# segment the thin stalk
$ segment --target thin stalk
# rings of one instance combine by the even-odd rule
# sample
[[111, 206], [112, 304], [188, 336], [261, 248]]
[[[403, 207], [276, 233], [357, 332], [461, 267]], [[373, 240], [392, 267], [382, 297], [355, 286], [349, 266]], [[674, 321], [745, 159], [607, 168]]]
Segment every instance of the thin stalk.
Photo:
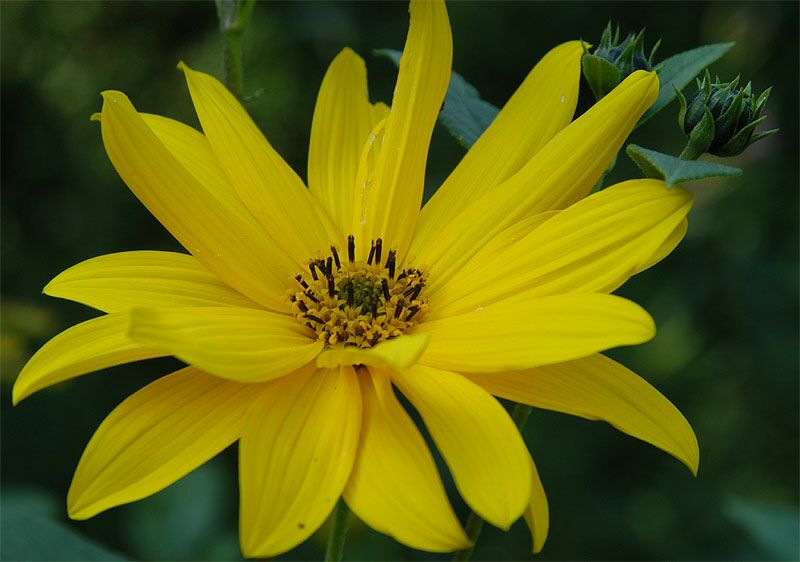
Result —
[[[468, 518], [465, 529], [466, 534], [473, 546], [456, 552], [453, 558], [454, 562], [465, 562], [471, 559], [475, 546], [482, 530], [484, 521], [476, 513], [471, 512]], [[512, 419], [517, 427], [521, 432], [532, 410], [532, 406], [517, 403], [512, 413]]]
[[243, 70], [241, 41], [250, 20], [250, 16], [256, 0], [215, 0], [223, 41], [223, 60], [225, 76], [225, 83], [228, 88], [237, 98], [241, 99], [243, 90]]
[[345, 542], [349, 526], [350, 518], [351, 513], [344, 500], [340, 499], [333, 513], [331, 530], [330, 531], [325, 556], [325, 562], [338, 562], [342, 560]]

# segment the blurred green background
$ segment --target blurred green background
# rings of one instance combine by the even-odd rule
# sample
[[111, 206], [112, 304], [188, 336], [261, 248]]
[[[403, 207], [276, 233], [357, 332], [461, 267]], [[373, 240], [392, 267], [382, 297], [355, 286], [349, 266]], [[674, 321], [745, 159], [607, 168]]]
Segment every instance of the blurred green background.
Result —
[[[726, 80], [740, 73], [760, 91], [773, 84], [765, 128], [781, 127], [781, 132], [726, 163], [744, 167], [743, 178], [690, 184], [697, 197], [686, 240], [666, 262], [634, 279], [620, 292], [642, 304], [655, 318], [660, 332], [652, 343], [613, 354], [664, 392], [691, 421], [701, 445], [701, 467], [697, 480], [677, 461], [602, 424], [535, 410], [525, 431], [551, 503], [551, 533], [541, 559], [798, 560], [798, 3], [468, 3], [449, 4], [454, 40], [454, 67], [499, 107], [540, 57], [558, 42], [578, 38], [596, 42], [609, 18], [631, 32], [647, 26], [647, 47], [663, 37], [659, 59], [704, 43], [736, 40], [734, 49], [711, 69]], [[105, 415], [128, 394], [177, 367], [174, 360], [159, 360], [117, 368], [48, 389], [11, 408], [10, 388], [22, 364], [49, 336], [94, 314], [81, 306], [43, 297], [40, 289], [62, 269], [99, 254], [136, 249], [179, 249], [176, 243], [127, 190], [104, 155], [98, 125], [87, 118], [100, 107], [99, 91], [110, 88], [126, 91], [139, 110], [164, 114], [197, 125], [177, 61], [221, 76], [220, 42], [214, 4], [183, 2], [3, 2], [2, 7], [2, 550], [4, 559], [238, 559], [236, 447], [161, 493], [81, 523], [66, 520], [65, 494], [84, 445]], [[308, 138], [316, 93], [327, 64], [343, 46], [350, 46], [367, 59], [372, 99], [389, 101], [396, 73], [390, 62], [370, 56], [374, 47], [402, 48], [407, 26], [405, 3], [258, 3], [244, 42], [245, 86], [248, 110], [289, 163], [305, 177]], [[346, 548], [346, 559], [447, 559], [412, 551], [356, 523]], [[508, 534], [487, 527], [476, 551], [475, 559], [530, 559], [527, 529], [520, 521]], [[677, 155], [683, 145], [672, 105], [632, 136], [631, 142]], [[438, 125], [431, 152], [427, 186], [431, 193], [462, 156], [464, 150]], [[284, 558], [311, 559], [322, 556], [325, 537], [319, 534]], [[622, 155], [614, 179], [639, 176]], [[455, 507], [463, 518], [467, 510], [448, 482]]]

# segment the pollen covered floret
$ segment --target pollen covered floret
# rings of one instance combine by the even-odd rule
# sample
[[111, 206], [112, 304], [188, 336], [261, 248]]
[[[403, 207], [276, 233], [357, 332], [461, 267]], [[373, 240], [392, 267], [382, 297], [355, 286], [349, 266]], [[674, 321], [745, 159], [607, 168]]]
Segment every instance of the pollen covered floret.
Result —
[[396, 272], [396, 250], [389, 250], [383, 262], [383, 241], [379, 238], [373, 241], [367, 260], [356, 260], [354, 236], [348, 238], [347, 259], [342, 261], [336, 248], [332, 245], [330, 257], [309, 259], [308, 273], [298, 274], [295, 278], [298, 284], [297, 290], [289, 290], [288, 297], [295, 317], [315, 331], [321, 341], [329, 345], [340, 345], [367, 348], [403, 334], [423, 317], [429, 308], [424, 292], [427, 274], [413, 267]]

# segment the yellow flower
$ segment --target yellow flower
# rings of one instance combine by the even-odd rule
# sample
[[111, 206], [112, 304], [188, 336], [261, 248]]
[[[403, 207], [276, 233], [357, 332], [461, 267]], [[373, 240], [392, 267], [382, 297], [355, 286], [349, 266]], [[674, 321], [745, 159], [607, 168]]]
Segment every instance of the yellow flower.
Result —
[[436, 552], [464, 548], [469, 542], [451, 507], [430, 451], [392, 389], [396, 387], [419, 412], [468, 506], [490, 523], [505, 530], [522, 515], [531, 527], [536, 552], [542, 547], [548, 528], [547, 503], [535, 466], [511, 417], [493, 395], [539, 407], [604, 421], [677, 457], [696, 472], [698, 445], [689, 424], [671, 403], [637, 375], [598, 353], [616, 346], [638, 344], [654, 337], [654, 322], [642, 308], [609, 292], [668, 254], [683, 237], [692, 195], [654, 180], [631, 180], [588, 195], [658, 91], [656, 74], [638, 71], [573, 123], [583, 50], [579, 41], [568, 42], [547, 53], [437, 193], [420, 212], [429, 140], [449, 81], [452, 51], [449, 21], [443, 2], [412, 2], [410, 27], [391, 108], [368, 102], [364, 61], [347, 48], [334, 59], [323, 81], [313, 117], [307, 187], [273, 149], [235, 98], [216, 79], [182, 65], [204, 133], [163, 117], [137, 112], [124, 93], [106, 91], [100, 120], [106, 152], [125, 183], [191, 255], [139, 250], [97, 257], [65, 271], [47, 286], [44, 293], [82, 303], [106, 313], [54, 336], [27, 364], [14, 386], [14, 403], [49, 385], [125, 362], [172, 355], [190, 365], [145, 387], [120, 404], [101, 425], [83, 453], [68, 495], [69, 516], [79, 520], [160, 491], [239, 439], [241, 546], [246, 556], [271, 557], [297, 546], [320, 526], [341, 496], [366, 524], [414, 548]]

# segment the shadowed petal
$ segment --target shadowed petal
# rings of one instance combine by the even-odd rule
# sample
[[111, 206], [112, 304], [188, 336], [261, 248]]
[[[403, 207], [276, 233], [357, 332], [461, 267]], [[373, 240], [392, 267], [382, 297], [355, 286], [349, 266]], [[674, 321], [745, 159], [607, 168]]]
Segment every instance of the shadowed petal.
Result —
[[313, 534], [332, 511], [349, 477], [356, 452], [361, 422], [361, 399], [357, 377], [351, 366], [333, 370], [321, 370], [307, 374], [294, 374], [272, 383], [251, 410], [240, 444], [240, 540], [244, 556], [266, 558], [288, 551]]
[[146, 497], [166, 487], [204, 463], [238, 439], [250, 404], [260, 385], [243, 385], [208, 375], [191, 366], [155, 381], [132, 395], [115, 408], [99, 427], [83, 453], [68, 494], [69, 516], [74, 519], [87, 519], [106, 509]]
[[401, 370], [393, 373], [393, 380], [420, 413], [433, 439], [448, 465], [461, 495], [476, 513], [497, 527], [507, 529], [522, 514], [529, 502], [531, 490], [531, 472], [527, 449], [515, 425], [502, 405], [481, 388], [459, 374], [419, 365], [405, 371]]
[[696, 474], [699, 462], [699, 451], [695, 434], [685, 418], [670, 401], [643, 379], [620, 364], [602, 355], [593, 355], [582, 359], [527, 370], [492, 373], [466, 373], [468, 377], [495, 395], [537, 407], [557, 411], [590, 419], [606, 421], [621, 431], [656, 446], [677, 458]]
[[470, 544], [450, 505], [432, 456], [422, 436], [395, 396], [387, 373], [380, 369], [361, 372], [360, 380], [363, 403], [363, 420], [359, 447], [352, 473], [344, 494], [346, 502], [359, 518], [376, 530], [389, 535], [405, 545], [430, 552], [448, 552], [464, 548]]

